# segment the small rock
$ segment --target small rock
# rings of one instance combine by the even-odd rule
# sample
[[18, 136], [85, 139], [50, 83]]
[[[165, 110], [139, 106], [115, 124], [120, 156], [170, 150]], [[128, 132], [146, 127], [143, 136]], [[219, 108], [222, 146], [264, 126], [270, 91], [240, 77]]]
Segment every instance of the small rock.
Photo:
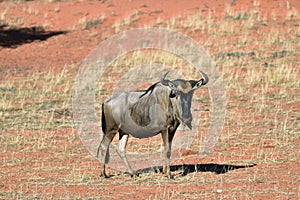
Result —
[[216, 192], [218, 193], [222, 193], [223, 190], [221, 189], [217, 189]]

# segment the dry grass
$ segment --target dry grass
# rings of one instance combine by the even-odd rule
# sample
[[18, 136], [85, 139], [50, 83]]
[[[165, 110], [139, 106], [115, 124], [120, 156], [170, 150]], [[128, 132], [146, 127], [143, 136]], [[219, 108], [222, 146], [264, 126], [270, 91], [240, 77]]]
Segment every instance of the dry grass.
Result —
[[[166, 22], [159, 22], [154, 26], [171, 28], [185, 32], [204, 46], [216, 62], [224, 80], [227, 92], [227, 115], [224, 131], [214, 151], [206, 161], [217, 163], [227, 163], [239, 165], [257, 163], [256, 167], [231, 171], [224, 174], [201, 172], [188, 173], [185, 177], [180, 175], [181, 170], [174, 172], [176, 179], [171, 181], [154, 172], [146, 173], [135, 179], [111, 169], [109, 172], [117, 175], [105, 181], [99, 177], [99, 162], [91, 157], [82, 145], [73, 126], [71, 101], [74, 76], [66, 69], [58, 74], [51, 71], [13, 79], [9, 77], [0, 81], [0, 130], [1, 156], [0, 198], [9, 199], [28, 199], [61, 198], [65, 199], [94, 198], [119, 198], [130, 197], [143, 198], [148, 195], [150, 199], [259, 199], [268, 198], [285, 199], [296, 199], [300, 197], [299, 178], [299, 134], [300, 130], [299, 115], [299, 89], [300, 85], [299, 58], [300, 47], [299, 42], [299, 21], [291, 19], [280, 19], [273, 14], [273, 19], [268, 20], [257, 9], [250, 12], [234, 12], [229, 8], [221, 20], [216, 20], [213, 15], [205, 16], [198, 14], [176, 18]], [[132, 66], [138, 66], [145, 63], [158, 63], [176, 68], [183, 77], [194, 77], [186, 69], [188, 63], [169, 53], [142, 51], [126, 55], [118, 59], [107, 68], [106, 78], [113, 87], [123, 73], [128, 71]], [[140, 140], [130, 140], [129, 149], [137, 149], [142, 152], [152, 150], [158, 146], [153, 138], [140, 147]], [[123, 22], [115, 24], [114, 28], [117, 33], [130, 26], [132, 19], [139, 20], [138, 14], [135, 13]], [[99, 102], [109, 95], [111, 90], [100, 79], [97, 94]], [[203, 129], [208, 126], [209, 113], [200, 107], [204, 118], [200, 121]], [[190, 150], [198, 151], [202, 135], [197, 134]], [[210, 104], [208, 97], [200, 100], [206, 109]], [[192, 162], [188, 158], [179, 162]], [[260, 4], [255, 2], [256, 8]]]
[[1, 129], [6, 131], [21, 130], [47, 130], [55, 128], [72, 127], [71, 108], [71, 98], [73, 83], [72, 77], [67, 70], [63, 70], [60, 74], [56, 74], [50, 71], [47, 73], [36, 73], [31, 77], [27, 77], [16, 79], [6, 78], [0, 82], [0, 89], [2, 97], [0, 104], [0, 113], [2, 117]]

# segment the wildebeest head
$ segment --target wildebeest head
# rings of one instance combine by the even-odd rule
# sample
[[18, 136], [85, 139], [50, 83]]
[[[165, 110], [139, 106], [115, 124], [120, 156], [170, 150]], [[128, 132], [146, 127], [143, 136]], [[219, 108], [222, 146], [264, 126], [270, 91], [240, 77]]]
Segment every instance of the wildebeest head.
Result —
[[199, 70], [203, 78], [197, 81], [195, 80], [183, 80], [185, 79], [167, 80], [166, 77], [168, 73], [168, 72], [162, 76], [161, 81], [162, 84], [169, 87], [171, 90], [170, 94], [170, 98], [174, 98], [179, 111], [179, 115], [180, 121], [191, 129], [192, 127], [191, 123], [192, 121], [191, 107], [191, 103], [194, 91], [199, 88], [203, 85], [207, 84], [209, 80], [208, 76], [203, 72]]

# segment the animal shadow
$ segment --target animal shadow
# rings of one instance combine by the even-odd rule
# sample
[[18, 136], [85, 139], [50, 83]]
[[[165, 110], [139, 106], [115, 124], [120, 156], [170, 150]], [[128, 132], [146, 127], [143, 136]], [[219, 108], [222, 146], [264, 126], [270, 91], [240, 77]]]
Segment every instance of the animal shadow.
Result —
[[[190, 164], [176, 165], [170, 166], [170, 169], [172, 172], [181, 171], [181, 176], [185, 176], [191, 173], [198, 172], [212, 172], [216, 174], [223, 174], [233, 170], [245, 168], [250, 168], [256, 166], [256, 164], [246, 165], [238, 165], [220, 164], [211, 163], [207, 164]], [[155, 167], [147, 168], [139, 170], [138, 171], [139, 174], [143, 173], [147, 173], [155, 171], [156, 172], [162, 172], [162, 167], [160, 166]]]
[[37, 40], [42, 41], [46, 40], [51, 37], [62, 34], [66, 34], [68, 32], [66, 31], [47, 31], [42, 27], [36, 26], [27, 28], [12, 27], [6, 24], [0, 24], [0, 47], [9, 48], [15, 48], [20, 45], [33, 42]]

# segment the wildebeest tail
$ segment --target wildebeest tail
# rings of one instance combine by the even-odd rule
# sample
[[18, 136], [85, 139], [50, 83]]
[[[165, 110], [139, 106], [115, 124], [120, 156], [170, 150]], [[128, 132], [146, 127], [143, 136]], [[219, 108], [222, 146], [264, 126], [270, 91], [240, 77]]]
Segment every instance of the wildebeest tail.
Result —
[[102, 129], [104, 135], [106, 132], [106, 123], [104, 109], [104, 104], [102, 104], [102, 120], [101, 118], [102, 125]]
[[[104, 109], [104, 104], [102, 104], [102, 115], [101, 122], [102, 124], [103, 138], [106, 133], [106, 123]], [[101, 142], [100, 142], [97, 152], [97, 157], [99, 157], [99, 153], [101, 146]]]

